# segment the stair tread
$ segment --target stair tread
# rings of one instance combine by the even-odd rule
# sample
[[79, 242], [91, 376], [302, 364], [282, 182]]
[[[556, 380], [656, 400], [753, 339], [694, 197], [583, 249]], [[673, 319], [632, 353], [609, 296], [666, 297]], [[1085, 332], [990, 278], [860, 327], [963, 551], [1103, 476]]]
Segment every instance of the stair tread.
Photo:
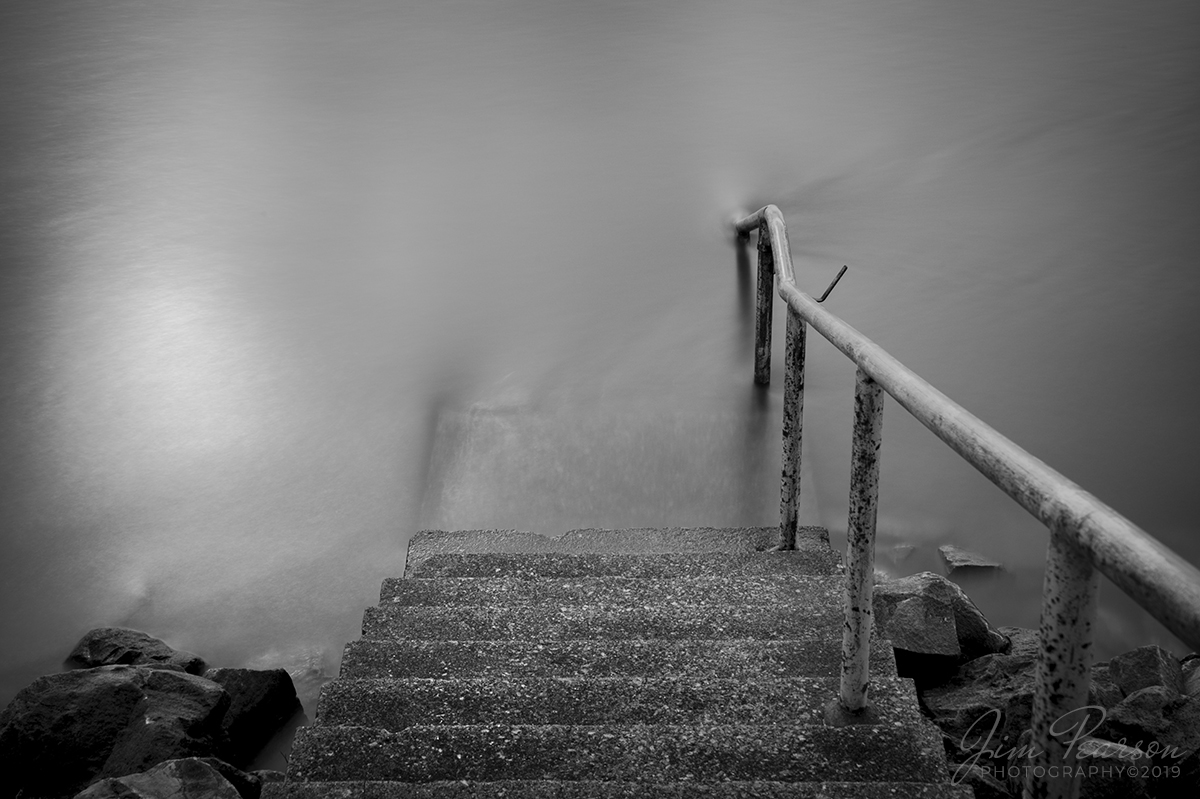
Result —
[[[410, 564], [438, 554], [559, 552], [576, 554], [591, 553], [688, 553], [709, 552], [730, 553], [768, 550], [779, 543], [779, 527], [667, 527], [663, 528], [577, 528], [556, 536], [517, 530], [484, 529], [466, 530], [422, 530], [409, 539], [408, 554]], [[828, 532], [822, 527], [800, 527], [797, 532], [798, 545], [828, 543]]]
[[[392, 731], [422, 725], [464, 725], [494, 723], [594, 725], [615, 724], [725, 724], [814, 723], [821, 720], [825, 708], [839, 688], [835, 677], [803, 677], [758, 679], [695, 677], [513, 677], [506, 678], [408, 679], [338, 679], [324, 686], [316, 715], [320, 724], [368, 726]], [[918, 721], [919, 714], [911, 681], [895, 678], [874, 680], [870, 697], [881, 723]]]
[[869, 799], [973, 799], [973, 793], [967, 786], [913, 782], [776, 782], [764, 780], [746, 781], [655, 783], [651, 782], [553, 781], [526, 781], [511, 780], [489, 782], [467, 781], [447, 781], [418, 784], [389, 781], [295, 782], [265, 783], [261, 799], [471, 799], [475, 797], [505, 797], [509, 799], [693, 799]]
[[947, 778], [940, 734], [931, 725], [919, 721], [914, 724], [866, 725], [835, 728], [819, 724], [711, 725], [485, 725], [419, 726], [393, 732], [366, 727], [314, 726], [298, 730], [289, 765], [290, 778], [304, 780], [374, 779], [419, 782], [438, 780], [540, 779], [667, 782], [674, 780], [705, 781], [767, 779], [782, 781], [858, 780], [936, 782]]
[[380, 594], [380, 605], [423, 606], [583, 604], [642, 606], [651, 603], [697, 605], [742, 605], [811, 604], [817, 601], [839, 603], [844, 589], [844, 578], [839, 575], [772, 574], [765, 575], [674, 577], [649, 577], [591, 576], [556, 578], [474, 577], [384, 579]]
[[[826, 630], [794, 629], [791, 638], [766, 641], [754, 639], [582, 639], [552, 641], [520, 640], [360, 640], [347, 644], [341, 663], [341, 675], [351, 677], [448, 677], [459, 676], [504, 677], [518, 672], [527, 676], [654, 676], [670, 673], [682, 677], [701, 675], [720, 677], [803, 676], [836, 674], [840, 666], [841, 640], [832, 640]], [[895, 666], [890, 647], [871, 646], [872, 675], [895, 676]]]
[[654, 577], [670, 578], [679, 577], [782, 574], [818, 574], [831, 575], [840, 573], [840, 557], [825, 545], [813, 546], [782, 552], [697, 553], [693, 554], [663, 553], [644, 554], [612, 553], [567, 554], [562, 552], [437, 554], [416, 562], [410, 561], [405, 577], [478, 577], [509, 576], [522, 579], [615, 576], [635, 578]]
[[837, 628], [842, 618], [836, 596], [827, 591], [815, 596], [813, 606], [725, 605], [651, 606], [637, 607], [602, 606], [416, 607], [389, 604], [365, 610], [362, 635], [372, 639], [479, 640], [543, 640], [625, 638], [682, 639], [758, 638], [764, 640], [787, 639], [806, 626]]

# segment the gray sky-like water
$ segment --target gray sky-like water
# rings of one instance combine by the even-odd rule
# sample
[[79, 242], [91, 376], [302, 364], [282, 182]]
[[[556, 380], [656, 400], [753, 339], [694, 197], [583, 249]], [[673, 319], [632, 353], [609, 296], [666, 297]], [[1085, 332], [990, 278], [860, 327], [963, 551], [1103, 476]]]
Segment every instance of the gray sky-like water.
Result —
[[[0, 12], [0, 547], [0, 701], [59, 660], [87, 627], [131, 623], [224, 665], [315, 660], [331, 672], [383, 577], [400, 573], [408, 534], [436, 520], [474, 518], [452, 490], [429, 499], [430, 471], [464, 429], [454, 415], [471, 406], [517, 419], [510, 441], [547, 455], [512, 454], [544, 501], [504, 505], [505, 525], [552, 532], [564, 525], [773, 523], [779, 390], [753, 395], [745, 292], [724, 222], [732, 210], [776, 202], [787, 215], [800, 286], [819, 293], [843, 263], [851, 268], [827, 305], [972, 411], [1197, 563], [1195, 350], [1200, 338], [1200, 9], [1193, 3], [1091, 3], [345, 2], [8, 2]], [[998, 623], [1035, 624], [1044, 531], [895, 406], [885, 416], [880, 539], [920, 546], [896, 572], [936, 566], [932, 548], [948, 541], [987, 552], [1011, 565], [1012, 583], [978, 587], [978, 601]], [[806, 421], [809, 519], [845, 531], [853, 366], [811, 333]], [[1109, 590], [1100, 619], [1102, 650], [1170, 639]], [[500, 468], [470, 478], [501, 497], [506, 453], [490, 449]]]

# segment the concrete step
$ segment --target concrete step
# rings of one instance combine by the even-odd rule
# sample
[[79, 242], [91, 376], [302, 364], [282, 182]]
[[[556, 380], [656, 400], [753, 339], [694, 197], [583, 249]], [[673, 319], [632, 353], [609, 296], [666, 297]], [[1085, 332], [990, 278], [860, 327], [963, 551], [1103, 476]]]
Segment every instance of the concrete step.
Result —
[[[316, 716], [320, 725], [358, 725], [393, 731], [421, 725], [534, 724], [586, 725], [643, 724], [811, 724], [821, 722], [826, 705], [838, 694], [838, 680], [831, 678], [779, 678], [748, 680], [739, 678], [607, 677], [538, 678], [516, 677], [505, 679], [336, 679], [323, 688]], [[909, 679], [876, 679], [871, 686], [872, 703], [881, 723], [914, 724], [919, 720], [915, 691]]]
[[420, 726], [392, 732], [367, 727], [316, 726], [299, 729], [289, 761], [289, 779], [299, 781], [371, 780], [418, 782], [461, 780], [580, 780], [645, 782], [751, 780], [806, 782], [827, 780], [937, 782], [947, 778], [940, 733], [928, 723], [834, 727], [819, 725], [623, 725], [601, 726], [516, 725]]
[[[841, 645], [827, 630], [795, 629], [788, 640], [706, 639], [674, 640], [629, 639], [536, 641], [482, 640], [416, 640], [394, 641], [362, 640], [348, 643], [342, 658], [340, 675], [351, 678], [468, 677], [504, 678], [516, 674], [529, 677], [620, 676], [664, 676], [756, 679], [770, 677], [827, 676], [840, 673]], [[888, 677], [897, 674], [891, 648], [876, 643], [871, 648], [872, 676]]]
[[[421, 530], [409, 540], [409, 554], [414, 561], [437, 554], [560, 552], [572, 554], [595, 553], [642, 553], [752, 552], [771, 549], [779, 543], [779, 527], [670, 527], [648, 528], [577, 528], [558, 535], [545, 535], [517, 530], [484, 529], [474, 530]], [[808, 526], [798, 528], [797, 539], [828, 542], [828, 531], [821, 527]]]
[[598, 577], [614, 576], [631, 578], [720, 577], [800, 574], [835, 575], [840, 573], [840, 558], [827, 547], [814, 547], [785, 552], [739, 553], [660, 554], [645, 555], [588, 553], [579, 555], [556, 553], [510, 554], [447, 554], [431, 556], [410, 567], [407, 576], [412, 578], [471, 577], [511, 577], [519, 579]]
[[421, 784], [378, 781], [266, 783], [263, 787], [262, 799], [494, 799], [713, 799], [973, 799], [973, 792], [967, 786], [905, 782], [775, 782], [759, 780], [710, 783], [686, 782], [668, 784], [647, 782], [553, 781], [434, 782]]
[[841, 607], [826, 600], [824, 592], [819, 595], [820, 603], [812, 606], [675, 606], [619, 607], [590, 606], [535, 607], [523, 606], [501, 607], [464, 606], [458, 607], [414, 607], [386, 605], [365, 610], [363, 626], [363, 638], [379, 640], [521, 640], [622, 639], [754, 639], [771, 640], [794, 638], [799, 630], [810, 628], [837, 629], [841, 622]]
[[728, 577], [664, 578], [592, 577], [525, 579], [509, 577], [494, 578], [386, 579], [381, 587], [380, 604], [403, 606], [510, 606], [527, 605], [570, 606], [584, 605], [642, 607], [652, 604], [673, 605], [737, 605], [838, 604], [844, 591], [844, 579], [839, 576], [791, 574]]

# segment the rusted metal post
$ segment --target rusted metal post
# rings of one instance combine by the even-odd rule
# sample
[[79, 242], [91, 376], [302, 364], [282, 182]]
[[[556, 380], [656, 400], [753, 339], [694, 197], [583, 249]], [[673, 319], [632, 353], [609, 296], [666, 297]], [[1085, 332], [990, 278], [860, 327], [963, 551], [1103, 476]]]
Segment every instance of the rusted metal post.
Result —
[[840, 703], [843, 710], [850, 714], [862, 713], [867, 707], [870, 642], [873, 618], [874, 547], [879, 477], [879, 452], [881, 444], [883, 397], [882, 387], [859, 367], [856, 372], [855, 411], [850, 498], [849, 502], [845, 618], [842, 652]]
[[795, 548], [798, 523], [798, 509], [800, 497], [800, 473], [801, 469], [806, 340], [806, 324], [796, 312], [788, 307], [785, 360], [785, 377], [783, 407], [783, 455], [781, 489], [781, 548], [789, 550]]
[[1033, 755], [1026, 763], [1024, 794], [1025, 799], [1077, 799], [1080, 787], [1075, 757], [1082, 732], [1094, 724], [1083, 709], [1087, 706], [1093, 623], [1097, 600], [1099, 576], [1087, 551], [1058, 525], [1050, 529], [1040, 629], [1041, 649], [1037, 668], [1031, 725], [1033, 732]]
[[770, 375], [772, 317], [774, 294], [774, 275], [775, 269], [770, 232], [766, 219], [760, 223], [758, 241], [758, 260], [755, 349], [755, 383], [761, 385], [769, 385]]

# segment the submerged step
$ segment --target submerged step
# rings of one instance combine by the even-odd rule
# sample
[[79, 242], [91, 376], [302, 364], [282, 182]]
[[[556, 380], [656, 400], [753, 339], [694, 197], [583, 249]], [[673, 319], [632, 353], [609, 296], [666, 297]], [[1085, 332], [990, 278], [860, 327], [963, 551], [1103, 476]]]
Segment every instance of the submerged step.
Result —
[[417, 578], [466, 577], [510, 577], [526, 579], [618, 576], [632, 578], [719, 577], [801, 574], [835, 575], [840, 573], [840, 558], [825, 545], [784, 552], [664, 554], [643, 555], [590, 553], [577, 555], [558, 553], [513, 554], [509, 553], [446, 554], [432, 556], [411, 567], [407, 576]]
[[[837, 675], [841, 660], [841, 642], [827, 630], [797, 629], [788, 640], [718, 639], [663, 640], [643, 639], [587, 639], [554, 641], [460, 640], [358, 640], [347, 645], [340, 665], [343, 678], [472, 677], [501, 678], [517, 674], [532, 677], [619, 676], [697, 676], [747, 678]], [[896, 674], [891, 648], [876, 643], [871, 646], [871, 674], [886, 677]]]
[[[559, 536], [550, 536], [515, 530], [424, 530], [415, 534], [408, 543], [407, 571], [434, 555], [491, 553], [518, 554], [556, 553], [565, 554], [734, 554], [767, 551], [779, 544], [779, 527], [704, 527], [672, 528], [626, 528], [612, 529], [586, 528], [571, 530]], [[828, 531], [820, 527], [800, 527], [797, 534], [797, 548], [804, 549], [822, 545], [828, 547]]]
[[930, 724], [893, 724], [834, 728], [821, 725], [753, 725], [689, 726], [663, 725], [604, 726], [510, 725], [412, 727], [395, 733], [366, 727], [315, 726], [299, 730], [291, 755], [289, 777], [294, 780], [386, 780], [408, 782], [451, 780], [582, 780], [663, 782], [678, 781], [766, 780], [792, 782], [831, 780], [935, 782], [947, 778], [940, 735]]
[[676, 783], [575, 781], [571, 782], [506, 780], [488, 782], [468, 781], [436, 782], [419, 784], [379, 781], [265, 783], [261, 799], [493, 799], [675, 799], [973, 799], [973, 792], [967, 786], [908, 782], [812, 782], [730, 781], [711, 783], [684, 782]]
[[838, 576], [788, 574], [683, 578], [589, 577], [525, 579], [510, 577], [488, 578], [445, 577], [437, 579], [386, 579], [381, 587], [380, 604], [403, 606], [450, 606], [585, 605], [643, 607], [651, 604], [676, 605], [822, 605], [840, 602], [845, 580]]
[[451, 607], [414, 607], [389, 604], [365, 610], [362, 636], [369, 639], [486, 640], [652, 639], [755, 639], [770, 640], [794, 638], [801, 629], [838, 629], [841, 623], [841, 605], [824, 600], [813, 607], [785, 606], [679, 606], [615, 607], [593, 606], [532, 607], [526, 606], [496, 607], [471, 606]]
[[[588, 725], [619, 724], [819, 724], [826, 706], [838, 693], [837, 679], [808, 677], [759, 679], [725, 678], [634, 677], [556, 678], [513, 677], [501, 679], [338, 679], [324, 686], [316, 716], [322, 725], [358, 725], [393, 731], [421, 725], [532, 724]], [[872, 703], [882, 722], [919, 722], [915, 692], [909, 679], [874, 679], [871, 688]]]

